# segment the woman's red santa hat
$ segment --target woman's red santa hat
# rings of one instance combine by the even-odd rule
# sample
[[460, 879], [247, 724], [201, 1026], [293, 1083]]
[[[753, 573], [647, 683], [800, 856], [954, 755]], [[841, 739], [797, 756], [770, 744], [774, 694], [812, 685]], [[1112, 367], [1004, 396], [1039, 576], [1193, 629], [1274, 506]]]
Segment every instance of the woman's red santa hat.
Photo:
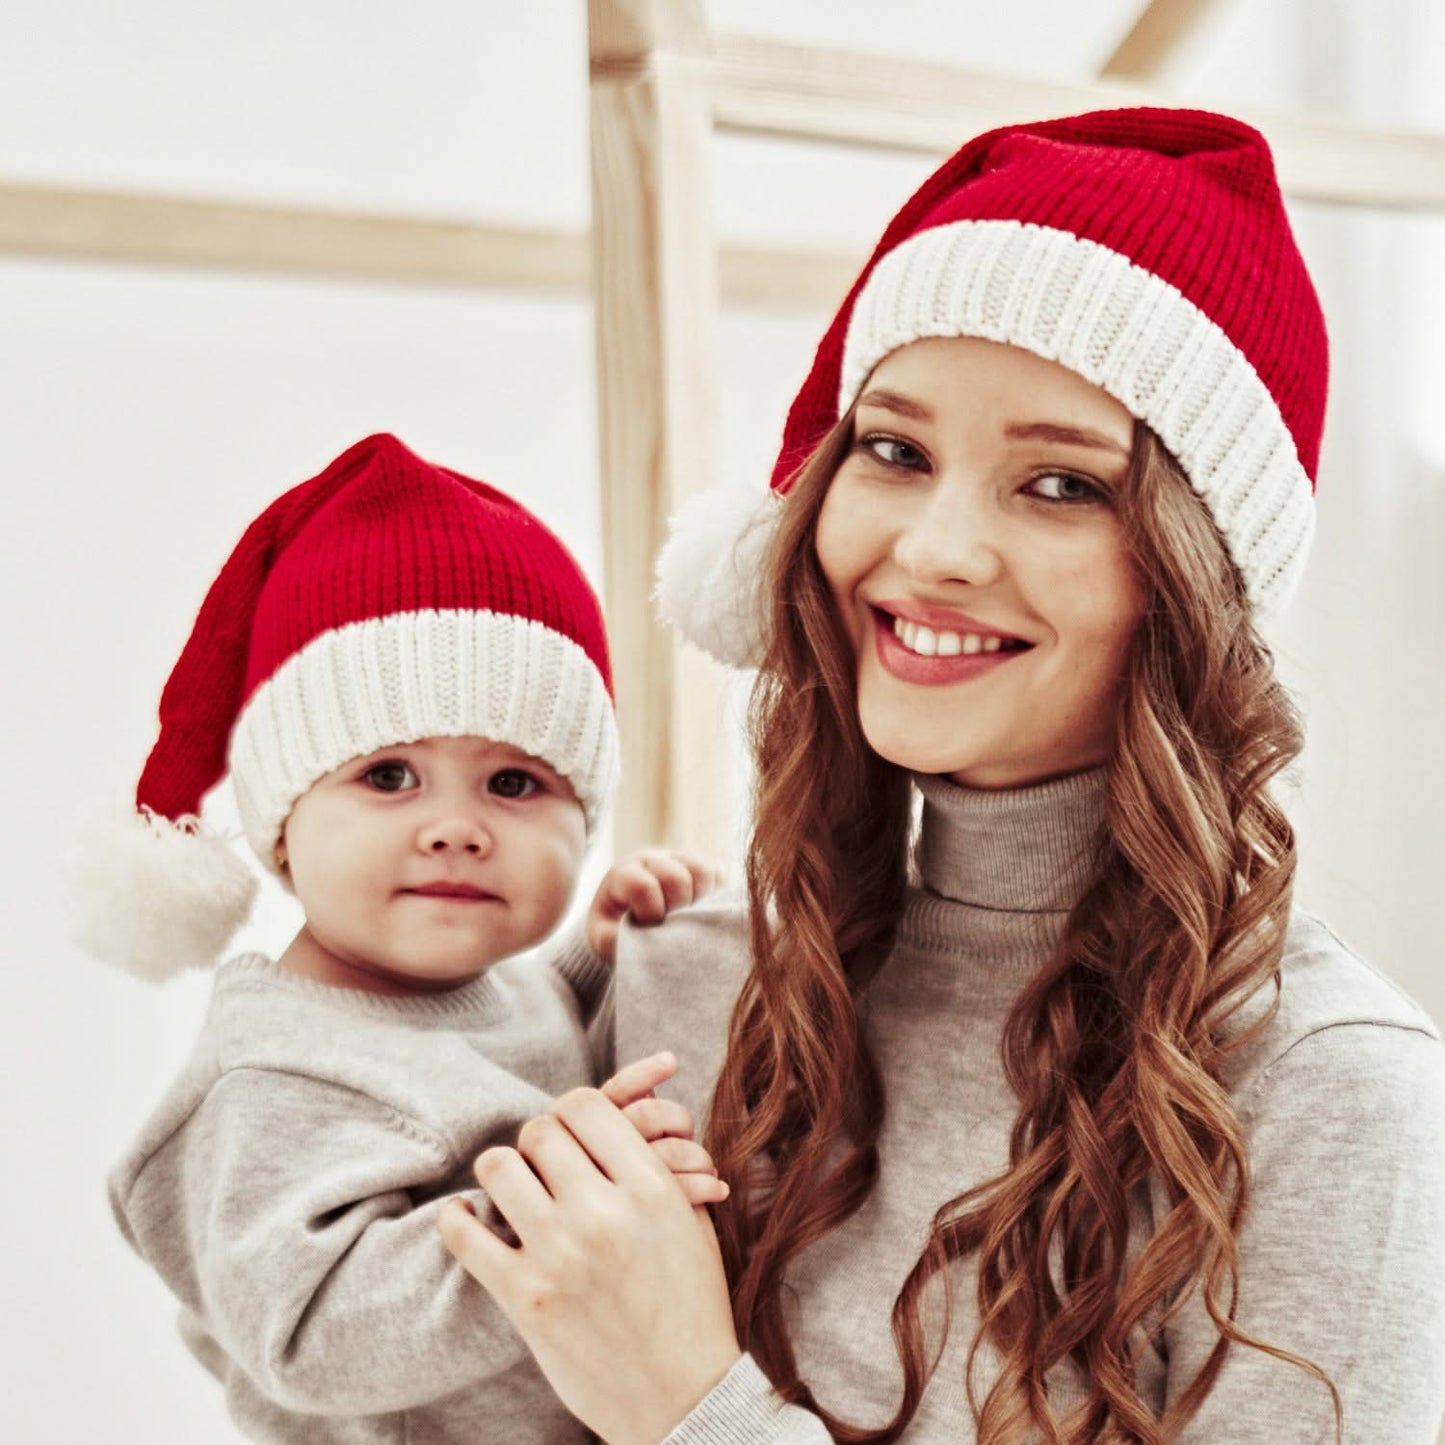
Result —
[[790, 411], [769, 494], [709, 491], [681, 511], [658, 566], [658, 608], [686, 637], [730, 665], [756, 665], [763, 643], [762, 600], [755, 594], [758, 563], [796, 471], [856, 399], [873, 368], [892, 351], [927, 337], [978, 337], [1017, 346], [1073, 370], [1114, 397], [1161, 438], [1208, 507], [1258, 616], [1276, 613], [1296, 587], [1314, 527], [1313, 491], [1327, 390], [1327, 340], [1321, 308], [1290, 228], [1267, 143], [1257, 130], [1226, 116], [1191, 110], [1136, 108], [1005, 127], [971, 140], [924, 183], [893, 220], [818, 347], [814, 365]]
[[429, 736], [478, 736], [510, 744], [543, 760], [574, 787], [592, 833], [614, 787], [618, 755], [610, 666], [600, 604], [560, 539], [518, 503], [486, 484], [421, 460], [393, 436], [375, 435], [357, 443], [317, 476], [284, 494], [252, 523], [213, 584], [160, 700], [160, 732], [137, 787], [134, 810], [82, 839], [77, 894], [79, 939], [91, 952], [153, 979], [213, 962], [252, 907], [256, 880], [242, 858], [198, 822], [203, 797], [229, 771], [247, 840], [268, 870], [291, 808], [313, 783], [355, 757]]

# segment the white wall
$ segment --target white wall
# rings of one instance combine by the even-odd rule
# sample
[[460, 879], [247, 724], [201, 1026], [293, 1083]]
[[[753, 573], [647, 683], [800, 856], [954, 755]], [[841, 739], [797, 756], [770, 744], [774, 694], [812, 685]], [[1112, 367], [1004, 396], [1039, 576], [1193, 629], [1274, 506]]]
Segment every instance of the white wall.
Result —
[[[6, 756], [15, 768], [3, 858], [11, 905], [3, 945], [4, 1213], [0, 1384], [7, 1438], [39, 1442], [231, 1439], [214, 1386], [175, 1342], [167, 1297], [118, 1241], [103, 1199], [103, 1174], [185, 1051], [204, 1002], [204, 978], [150, 991], [88, 962], [67, 944], [56, 915], [55, 861], [63, 824], [88, 803], [125, 794], [152, 739], [156, 699], [200, 596], [246, 520], [366, 431], [393, 428], [419, 451], [517, 491], [561, 532], [596, 576], [599, 568], [590, 315], [581, 301], [0, 260], [0, 463], [7, 493], [3, 575]], [[587, 215], [584, 8], [579, 1], [371, 3], [51, 5], [12, 0], [0, 63], [0, 176], [581, 227]], [[1301, 814], [1308, 857], [1302, 892], [1443, 1018], [1445, 987], [1431, 966], [1445, 933], [1431, 843], [1445, 788], [1433, 735], [1444, 712], [1439, 654], [1444, 437], [1408, 412], [1442, 380], [1441, 224], [1303, 216], [1334, 328], [1339, 378], [1321, 485], [1321, 534], [1313, 572], [1281, 642], [1285, 665], [1307, 694], [1314, 729]], [[1105, 56], [1131, 15], [1131, 0], [1081, 6], [1046, 0], [1000, 6], [893, 0], [886, 37], [868, 0], [715, 0], [712, 17], [729, 28], [1073, 78]], [[926, 165], [732, 140], [714, 146], [718, 220], [729, 239], [862, 250]], [[1401, 108], [1407, 91], [1361, 80], [1360, 0], [1305, 30], [1295, 9], [1230, 0], [1170, 76], [1179, 89], [1215, 99]], [[722, 326], [724, 475], [762, 475], [822, 318], [731, 314]], [[1391, 0], [1398, 55], [1373, 56], [1374, 75], [1412, 53], [1426, 5]], [[1400, 256], [1405, 243], [1434, 270], [1431, 292], [1394, 263], [1362, 287], [1358, 254]], [[250, 933], [263, 944], [283, 941], [291, 913], [272, 901]]]

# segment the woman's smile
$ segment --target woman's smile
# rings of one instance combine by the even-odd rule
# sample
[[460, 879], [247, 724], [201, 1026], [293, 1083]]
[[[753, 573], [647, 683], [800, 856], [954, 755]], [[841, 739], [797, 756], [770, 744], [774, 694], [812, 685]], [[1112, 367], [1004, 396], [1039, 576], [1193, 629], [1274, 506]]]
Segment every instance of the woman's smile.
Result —
[[856, 658], [858, 716], [866, 741], [881, 756], [912, 771], [948, 774], [974, 787], [1017, 787], [1099, 764], [1111, 753], [1119, 687], [1142, 608], [1141, 586], [1113, 496], [1127, 481], [1134, 420], [1120, 403], [1073, 372], [1018, 348], [975, 338], [933, 338], [901, 347], [877, 365], [856, 407], [854, 443], [829, 486], [816, 526], [816, 552]]
[[892, 610], [873, 607], [877, 659], [884, 670], [899, 680], [926, 686], [949, 685], [985, 676], [1028, 652], [1032, 645], [1020, 639], [977, 624], [945, 628], [909, 619]]

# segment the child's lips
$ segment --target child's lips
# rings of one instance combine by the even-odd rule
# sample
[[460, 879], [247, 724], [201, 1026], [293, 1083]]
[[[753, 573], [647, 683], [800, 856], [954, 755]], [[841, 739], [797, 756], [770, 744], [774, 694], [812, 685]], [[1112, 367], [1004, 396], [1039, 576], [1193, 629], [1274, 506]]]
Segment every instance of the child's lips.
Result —
[[427, 897], [465, 901], [494, 901], [497, 896], [472, 885], [458, 882], [435, 882], [401, 890], [403, 893]]

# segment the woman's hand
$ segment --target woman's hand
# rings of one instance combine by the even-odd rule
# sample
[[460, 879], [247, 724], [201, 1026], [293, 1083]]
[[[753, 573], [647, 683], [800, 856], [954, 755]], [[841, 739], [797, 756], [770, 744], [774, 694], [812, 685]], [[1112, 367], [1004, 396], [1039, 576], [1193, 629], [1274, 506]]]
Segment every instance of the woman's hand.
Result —
[[[437, 1220], [446, 1247], [496, 1300], [526, 1342], [563, 1404], [610, 1445], [657, 1445], [740, 1357], [722, 1264], [707, 1212], [690, 1204], [667, 1166], [614, 1101], [598, 1089], [577, 1089], [559, 1098], [549, 1113], [524, 1124], [516, 1148], [491, 1148], [477, 1158], [475, 1175], [519, 1240], [513, 1248], [480, 1223], [459, 1198], [444, 1207]], [[625, 1098], [626, 1069], [608, 1086]], [[656, 1059], [633, 1067], [643, 1078]]]

